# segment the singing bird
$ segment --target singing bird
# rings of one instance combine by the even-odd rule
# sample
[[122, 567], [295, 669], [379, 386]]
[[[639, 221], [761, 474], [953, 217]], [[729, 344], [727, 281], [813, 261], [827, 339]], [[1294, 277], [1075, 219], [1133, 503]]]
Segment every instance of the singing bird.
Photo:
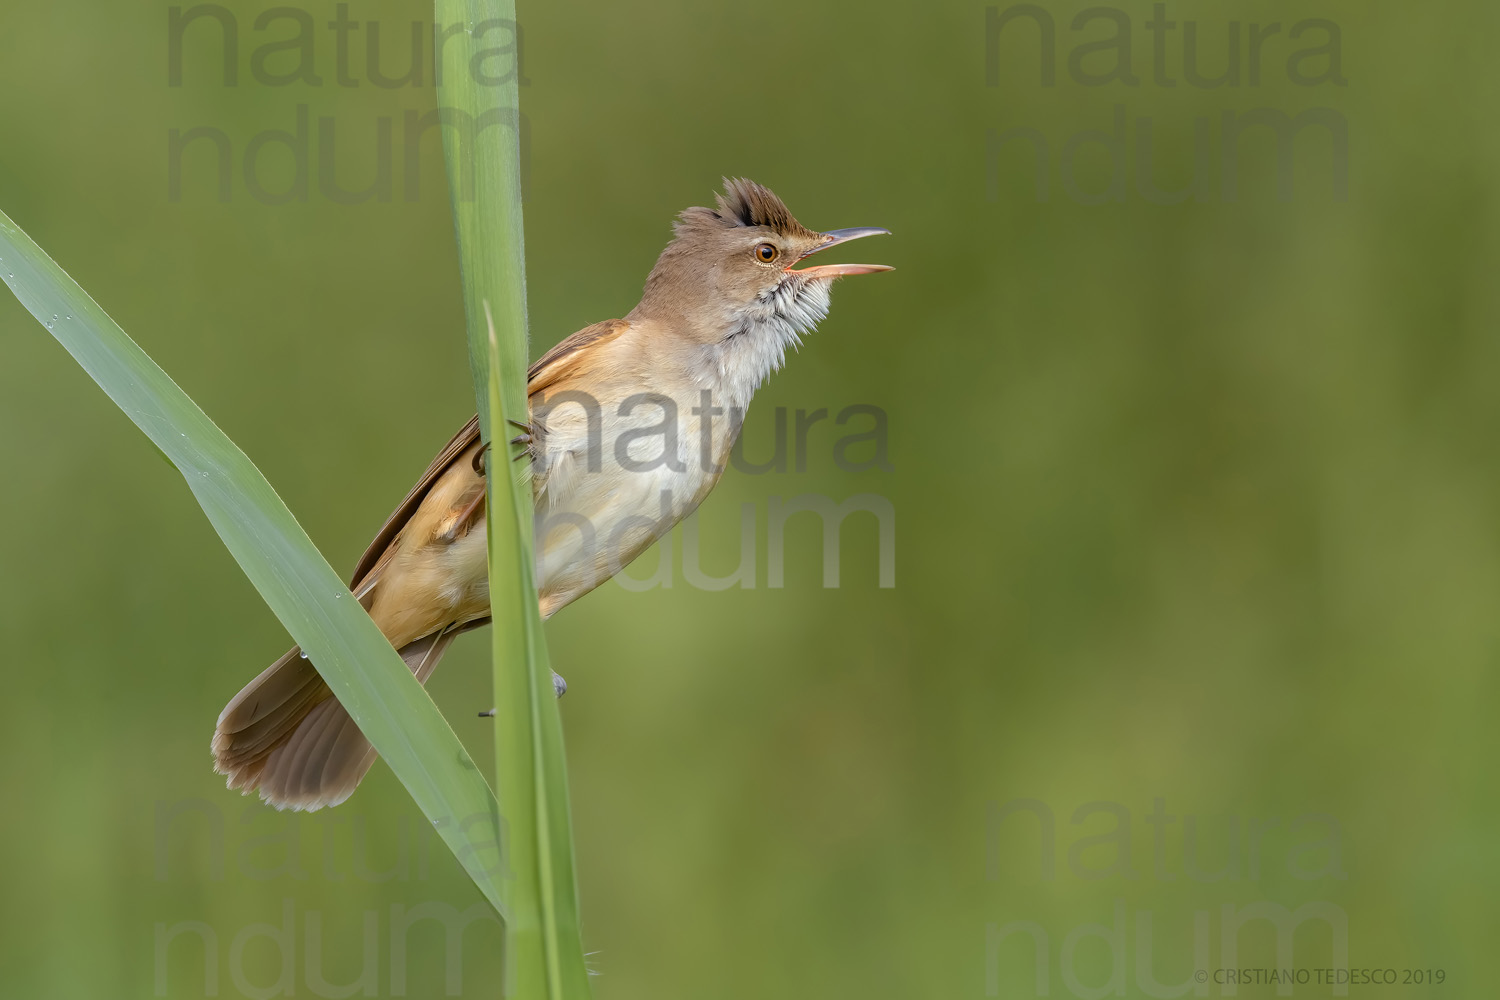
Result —
[[[536, 576], [541, 615], [546, 618], [611, 577], [699, 505], [721, 475], [754, 391], [829, 311], [831, 284], [841, 276], [891, 270], [885, 265], [841, 264], [796, 267], [807, 256], [852, 239], [889, 232], [877, 227], [816, 232], [801, 225], [772, 191], [747, 179], [726, 180], [715, 209], [689, 207], [674, 221], [674, 235], [648, 276], [640, 303], [624, 317], [587, 326], [545, 353], [528, 371], [529, 423], [515, 441], [530, 459], [535, 510]], [[354, 571], [351, 590], [423, 684], [456, 635], [489, 622], [483, 451], [477, 417], [452, 437], [380, 530]], [[376, 752], [300, 650], [293, 648], [242, 689], [221, 712], [211, 746], [216, 768], [233, 788], [256, 792], [277, 809], [314, 810], [346, 801], [374, 762]]]

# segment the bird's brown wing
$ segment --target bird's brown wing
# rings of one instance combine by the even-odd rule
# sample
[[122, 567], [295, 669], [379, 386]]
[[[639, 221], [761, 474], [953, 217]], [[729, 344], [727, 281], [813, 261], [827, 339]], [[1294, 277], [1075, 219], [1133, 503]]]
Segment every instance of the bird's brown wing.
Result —
[[[409, 493], [388, 518], [360, 559], [352, 576], [352, 588], [357, 594], [366, 583], [373, 583], [378, 571], [394, 552], [393, 542], [416, 511], [434, 484], [457, 458], [481, 437], [477, 415], [467, 422], [439, 453]], [[582, 349], [615, 338], [629, 326], [625, 321], [616, 319], [597, 323], [576, 332], [553, 347], [528, 369], [528, 396], [543, 390], [568, 375], [573, 374], [581, 359], [587, 356]]]
[[[258, 789], [262, 797], [280, 808], [315, 809], [347, 799], [373, 762], [375, 753], [313, 666], [295, 647], [237, 694], [220, 716], [213, 743], [216, 769], [229, 776], [230, 788]], [[359, 562], [353, 575], [353, 589], [367, 609], [374, 609], [377, 583], [397, 552], [397, 541], [437, 488], [441, 505], [454, 504], [453, 510], [435, 510], [427, 513], [416, 530], [421, 534], [456, 511], [460, 519], [482, 516], [482, 491], [473, 499], [475, 477], [454, 462], [467, 462], [481, 436], [476, 416], [448, 442], [381, 528]], [[613, 320], [581, 330], [548, 352], [527, 373], [531, 393], [591, 371], [589, 347], [617, 336], [627, 324]], [[446, 624], [403, 644], [399, 651], [420, 681], [425, 682], [447, 645], [459, 634], [490, 622], [488, 616]]]
[[613, 319], [594, 324], [570, 335], [547, 352], [531, 366], [528, 372], [528, 397], [543, 391], [562, 379], [574, 374], [581, 363], [593, 355], [584, 348], [600, 347], [604, 343], [617, 337], [630, 326], [625, 320]]
[[391, 544], [409, 520], [438, 478], [445, 472], [455, 459], [480, 438], [477, 414], [467, 422], [434, 459], [417, 483], [386, 521], [359, 561], [352, 577], [352, 588], [357, 592], [394, 550]]

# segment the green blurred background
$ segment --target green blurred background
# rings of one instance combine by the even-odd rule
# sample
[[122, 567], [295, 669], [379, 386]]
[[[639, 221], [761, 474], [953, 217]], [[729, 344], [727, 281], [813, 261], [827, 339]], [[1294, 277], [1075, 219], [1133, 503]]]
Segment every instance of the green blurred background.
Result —
[[[1168, 87], [1154, 81], [1150, 4], [1122, 3], [1139, 84], [1079, 82], [1068, 53], [1115, 30], [1105, 19], [1069, 28], [1085, 4], [1056, 4], [1056, 85], [1042, 85], [1037, 26], [1022, 17], [1000, 33], [988, 87], [983, 3], [812, 5], [769, 0], [755, 5], [523, 5], [523, 105], [530, 131], [526, 226], [534, 355], [576, 328], [629, 310], [678, 209], [708, 202], [724, 173], [761, 180], [812, 227], [886, 226], [896, 234], [841, 258], [890, 262], [896, 273], [840, 283], [831, 317], [759, 396], [745, 433], [751, 460], [771, 455], [776, 411], [873, 404], [888, 413], [890, 471], [841, 469], [833, 445], [860, 424], [811, 431], [805, 472], [729, 474], [700, 512], [707, 571], [734, 569], [741, 504], [758, 511], [757, 588], [605, 587], [548, 624], [568, 743], [587, 944], [598, 998], [1074, 996], [1117, 979], [1129, 997], [1225, 964], [1223, 906], [1314, 904], [1346, 922], [1349, 966], [1444, 970], [1443, 986], [1354, 987], [1350, 996], [1483, 996], [1496, 929], [1495, 663], [1500, 655], [1500, 512], [1495, 89], [1493, 4], [1325, 1], [1166, 5]], [[390, 942], [393, 908], [480, 900], [389, 772], [379, 765], [354, 799], [332, 812], [293, 818], [227, 792], [209, 767], [208, 740], [222, 704], [289, 644], [170, 468], [31, 317], [0, 295], [1, 632], [3, 639], [0, 993], [8, 997], [203, 996], [270, 996], [284, 959], [251, 925], [292, 923], [289, 982], [302, 997], [357, 980], [368, 959], [379, 995], [432, 996], [498, 996], [499, 933], [478, 923], [462, 938], [461, 983], [447, 983], [441, 928], [418, 923], [400, 960]], [[472, 411], [452, 227], [436, 134], [421, 144], [419, 198], [403, 199], [402, 115], [434, 106], [431, 87], [377, 88], [355, 35], [349, 87], [337, 87], [331, 2], [311, 5], [321, 86], [256, 84], [251, 55], [291, 26], [253, 27], [267, 5], [228, 3], [239, 27], [239, 86], [224, 87], [217, 31], [206, 20], [187, 29], [181, 86], [169, 86], [167, 5], [10, 3], [0, 17], [0, 204], [116, 318], [256, 461], [336, 567], [347, 568], [435, 450]], [[375, 177], [377, 119], [393, 118], [394, 198], [345, 206], [319, 193], [316, 137], [309, 199], [273, 206], [251, 195], [239, 159], [257, 133], [294, 128], [298, 105], [335, 120], [338, 182], [359, 189]], [[896, 510], [895, 588], [878, 588], [875, 519], [857, 514], [844, 526], [841, 587], [821, 587], [819, 525], [805, 514], [788, 527], [786, 587], [766, 588], [766, 505], [806, 493], [887, 496]], [[1237, 151], [1238, 199], [1223, 191], [1222, 116], [1326, 108], [1348, 129], [1347, 197], [1325, 128], [1297, 137], [1292, 199], [1278, 199], [1271, 133], [1247, 133]], [[464, 638], [429, 688], [479, 761], [490, 761], [485, 637]], [[1084, 206], [1063, 183], [1068, 137], [1112, 126], [1118, 105], [1127, 117], [1123, 200]], [[1282, 963], [1268, 924], [1243, 929], [1236, 965], [1335, 965], [1337, 934], [1310, 920]], [[210, 144], [189, 147], [177, 198], [169, 196], [168, 131], [220, 128], [235, 151], [230, 200], [219, 202]], [[381, 24], [384, 68], [399, 76], [421, 3], [353, 3], [350, 18]], [[1137, 190], [1145, 128], [1158, 187], [1192, 182], [1198, 119], [1211, 141], [1202, 197], [1163, 206]], [[1337, 25], [1343, 83], [1298, 83], [1286, 59], [1329, 38], [1309, 17]], [[1188, 20], [1207, 76], [1224, 71], [1230, 30], [1240, 31], [1241, 84], [1194, 87], [1181, 71]], [[988, 157], [987, 132], [1035, 128], [1050, 148], [1045, 201], [1022, 144]], [[1074, 190], [1106, 191], [1113, 164], [1099, 142], [1075, 149]], [[1262, 44], [1260, 84], [1248, 83], [1249, 23], [1282, 25]], [[1113, 943], [1074, 930], [1114, 919], [1124, 913]], [[274, 148], [263, 154], [271, 189], [290, 176]], [[1155, 800], [1178, 820], [1153, 844]], [[1102, 73], [1116, 58], [1102, 51], [1079, 68]], [[1016, 798], [1041, 805], [994, 822]], [[986, 942], [1015, 920], [1033, 932]], [[1032, 975], [1039, 940], [1049, 981]]]

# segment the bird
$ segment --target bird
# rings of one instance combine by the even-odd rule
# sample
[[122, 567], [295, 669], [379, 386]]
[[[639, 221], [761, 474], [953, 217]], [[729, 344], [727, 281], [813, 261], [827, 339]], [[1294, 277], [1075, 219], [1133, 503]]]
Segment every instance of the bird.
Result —
[[[701, 503], [722, 475], [753, 394], [829, 312], [831, 285], [840, 277], [893, 270], [884, 264], [798, 265], [813, 253], [889, 230], [875, 227], [815, 231], [800, 224], [773, 191], [745, 178], [725, 178], [714, 208], [686, 208], [673, 221], [673, 235], [646, 279], [639, 303], [623, 317], [589, 325], [558, 343], [528, 368], [528, 419], [513, 442], [529, 462], [535, 514], [536, 579], [541, 617], [548, 617], [612, 577]], [[424, 685], [456, 635], [489, 623], [484, 461], [490, 461], [476, 416], [454, 435], [383, 525], [354, 569], [350, 590]], [[218, 717], [211, 748], [215, 767], [231, 788], [258, 795], [276, 809], [315, 810], [345, 802], [374, 763], [376, 752], [300, 648], [293, 648], [238, 691]]]

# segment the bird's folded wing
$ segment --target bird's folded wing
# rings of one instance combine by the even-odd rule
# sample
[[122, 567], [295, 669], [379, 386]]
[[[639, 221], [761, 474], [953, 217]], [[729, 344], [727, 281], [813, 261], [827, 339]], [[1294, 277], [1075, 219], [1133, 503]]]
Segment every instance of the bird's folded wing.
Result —
[[358, 593], [391, 548], [391, 544], [409, 520], [439, 477], [445, 472], [455, 459], [479, 439], [479, 424], [477, 415], [467, 422], [434, 459], [417, 483], [386, 521], [359, 561], [352, 577], [352, 588]]
[[[358, 562], [352, 577], [352, 589], [362, 596], [378, 578], [378, 571], [394, 550], [392, 544], [411, 518], [436, 482], [457, 458], [481, 438], [477, 414], [455, 435], [433, 460], [416, 484], [388, 518]], [[589, 356], [586, 348], [598, 346], [618, 336], [630, 325], [622, 320], [608, 320], [585, 328], [568, 337], [543, 355], [528, 371], [528, 396], [568, 379]]]

